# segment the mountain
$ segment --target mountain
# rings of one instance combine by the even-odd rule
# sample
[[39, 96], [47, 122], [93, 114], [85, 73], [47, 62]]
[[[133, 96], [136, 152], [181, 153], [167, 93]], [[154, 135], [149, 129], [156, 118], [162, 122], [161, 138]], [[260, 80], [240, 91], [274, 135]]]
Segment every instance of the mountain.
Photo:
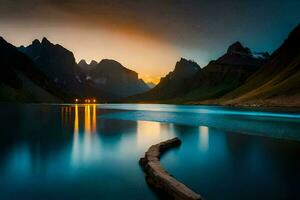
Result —
[[88, 70], [90, 66], [89, 65], [86, 61], [86, 60], [83, 59], [79, 61], [81, 62], [78, 63], [79, 68], [80, 66], [82, 70]]
[[93, 60], [92, 60], [89, 65], [92, 69], [94, 67], [99, 63], [97, 61]]
[[56, 85], [53, 81], [47, 78], [37, 67], [33, 61], [15, 47], [7, 42], [0, 36], [0, 101], [32, 102], [59, 102], [63, 99], [67, 97]]
[[186, 83], [188, 92], [182, 97], [178, 97], [183, 101], [196, 101], [203, 100], [220, 97], [230, 91], [238, 87], [244, 83], [248, 77], [258, 70], [260, 66], [264, 64], [269, 57], [268, 53], [252, 53], [249, 48], [245, 47], [239, 42], [236, 42], [229, 46], [226, 53], [216, 60], [213, 60]]
[[227, 94], [222, 98], [221, 102], [225, 104], [248, 105], [257, 105], [280, 106], [284, 105], [289, 106], [300, 106], [300, 23], [289, 35], [282, 45], [272, 54], [270, 58], [258, 71], [248, 78], [244, 85]]
[[185, 93], [185, 82], [190, 78], [191, 78], [197, 74], [201, 69], [199, 65], [196, 62], [182, 58], [175, 64], [175, 69], [166, 76], [162, 78], [161, 79], [160, 81], [154, 88], [147, 92], [139, 95], [137, 95], [130, 97], [130, 100], [147, 101], [155, 101], [166, 100], [174, 98], [179, 96]]
[[217, 98], [222, 96], [228, 92], [240, 86], [245, 82], [247, 78], [258, 70], [260, 66], [264, 64], [269, 57], [268, 53], [253, 53], [249, 48], [245, 47], [239, 42], [236, 42], [229, 46], [225, 54], [216, 60], [211, 61], [209, 64], [202, 69], [194, 62], [182, 59], [176, 64], [174, 71], [169, 73], [166, 77], [162, 78], [159, 84], [150, 91], [140, 95], [134, 96], [130, 99], [136, 98], [140, 101], [162, 101], [174, 103], [183, 103], [192, 101], [198, 101]]
[[148, 85], [151, 90], [153, 88], [157, 85], [155, 83], [151, 82], [147, 82], [146, 84]]
[[40, 70], [50, 79], [54, 81], [63, 91], [74, 97], [96, 97], [105, 100], [113, 97], [113, 95], [103, 91], [101, 88], [97, 88], [92, 81], [86, 80], [86, 76], [79, 66], [77, 64], [74, 57], [73, 53], [60, 45], [51, 43], [47, 38], [43, 38], [41, 42], [38, 40], [34, 40], [30, 46], [24, 47], [20, 47], [19, 50], [24, 53], [32, 59]]
[[98, 64], [95, 60], [92, 60], [89, 65], [83, 58], [78, 64], [78, 65], [83, 71], [83, 72], [87, 73], [87, 72]]
[[118, 62], [114, 60], [106, 59], [102, 59], [95, 67], [91, 67], [87, 74], [89, 79], [93, 80], [97, 86], [103, 88], [107, 91], [111, 92], [119, 97], [126, 97], [135, 94], [142, 93], [150, 89], [148, 85], [141, 79], [138, 78], [138, 74], [135, 72], [126, 68]]

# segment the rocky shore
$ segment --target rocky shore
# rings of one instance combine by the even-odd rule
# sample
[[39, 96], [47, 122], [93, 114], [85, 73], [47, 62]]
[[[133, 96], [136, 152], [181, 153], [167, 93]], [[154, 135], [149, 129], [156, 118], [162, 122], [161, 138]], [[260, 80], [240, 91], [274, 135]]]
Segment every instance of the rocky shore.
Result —
[[179, 146], [181, 143], [180, 139], [174, 138], [151, 146], [145, 154], [145, 157], [141, 158], [139, 162], [143, 169], [144, 170], [147, 183], [159, 194], [169, 199], [182, 200], [200, 200], [202, 199], [200, 195], [194, 192], [182, 183], [177, 180], [168, 173], [160, 164], [159, 159], [162, 153], [169, 149], [173, 147]]

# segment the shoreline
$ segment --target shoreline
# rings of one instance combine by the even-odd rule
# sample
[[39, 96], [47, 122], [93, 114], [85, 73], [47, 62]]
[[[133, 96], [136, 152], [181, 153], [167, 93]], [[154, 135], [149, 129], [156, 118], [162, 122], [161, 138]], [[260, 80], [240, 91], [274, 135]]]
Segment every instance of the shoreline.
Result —
[[244, 108], [251, 109], [249, 108], [266, 109], [293, 109], [299, 111], [300, 111], [300, 106], [293, 106], [275, 105], [261, 105], [255, 104], [251, 105], [247, 104], [226, 104], [208, 103], [191, 103], [193, 102], [185, 103], [179, 103], [161, 102], [118, 102], [112, 102], [108, 104], [153, 104], [172, 105], [177, 105], [196, 106], [215, 106], [233, 108]]
[[[99, 102], [94, 104], [99, 105], [104, 104], [102, 105], [111, 104], [139, 104], [152, 105], [150, 104], [157, 105], [172, 105], [177, 106], [175, 105], [182, 106], [208, 106], [215, 107], [232, 108], [236, 108], [251, 109], [255, 110], [256, 109], [262, 111], [286, 112], [300, 112], [300, 106], [293, 106], [271, 105], [261, 105], [255, 104], [251, 105], [247, 104], [227, 104], [205, 103], [180, 103], [160, 102]], [[58, 105], [76, 105], [76, 103], [70, 102], [60, 102], [62, 103], [54, 102], [0, 102], [0, 104], [5, 105]], [[81, 104], [81, 103], [77, 105], [87, 105], [85, 104]]]

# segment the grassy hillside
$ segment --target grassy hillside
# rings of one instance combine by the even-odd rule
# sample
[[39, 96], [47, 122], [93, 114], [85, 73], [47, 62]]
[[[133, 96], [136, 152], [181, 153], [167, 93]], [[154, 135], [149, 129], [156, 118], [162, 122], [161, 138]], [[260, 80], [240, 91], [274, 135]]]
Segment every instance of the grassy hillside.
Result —
[[[225, 95], [220, 102], [226, 104], [260, 104], [265, 105], [269, 103], [273, 105], [278, 105], [282, 104], [282, 99], [285, 98], [284, 106], [290, 104], [294, 106], [300, 106], [300, 98], [299, 100], [300, 92], [300, 26], [298, 25], [291, 33], [288, 38], [279, 49], [272, 54], [270, 60], [246, 81], [246, 83], [237, 89]], [[277, 99], [279, 103], [275, 103]]]

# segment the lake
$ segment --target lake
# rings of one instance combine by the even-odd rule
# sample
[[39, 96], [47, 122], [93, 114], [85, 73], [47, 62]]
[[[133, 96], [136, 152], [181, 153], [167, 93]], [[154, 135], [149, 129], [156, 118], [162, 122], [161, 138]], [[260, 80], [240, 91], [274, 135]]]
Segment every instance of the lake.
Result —
[[161, 163], [171, 174], [208, 200], [223, 199], [294, 199], [300, 195], [299, 185], [300, 175], [300, 112], [294, 111], [283, 112], [277, 109], [258, 109], [234, 108], [211, 106], [191, 106], [128, 104], [71, 105], [67, 104], [56, 105], [44, 104], [27, 104], [23, 105], [1, 104], [0, 109], [1, 130], [0, 149], [0, 199], [138, 199], [158, 199], [145, 182], [143, 172], [139, 166], [138, 160], [151, 145], [170, 138], [179, 137], [182, 141], [182, 145], [165, 153], [161, 159]]

